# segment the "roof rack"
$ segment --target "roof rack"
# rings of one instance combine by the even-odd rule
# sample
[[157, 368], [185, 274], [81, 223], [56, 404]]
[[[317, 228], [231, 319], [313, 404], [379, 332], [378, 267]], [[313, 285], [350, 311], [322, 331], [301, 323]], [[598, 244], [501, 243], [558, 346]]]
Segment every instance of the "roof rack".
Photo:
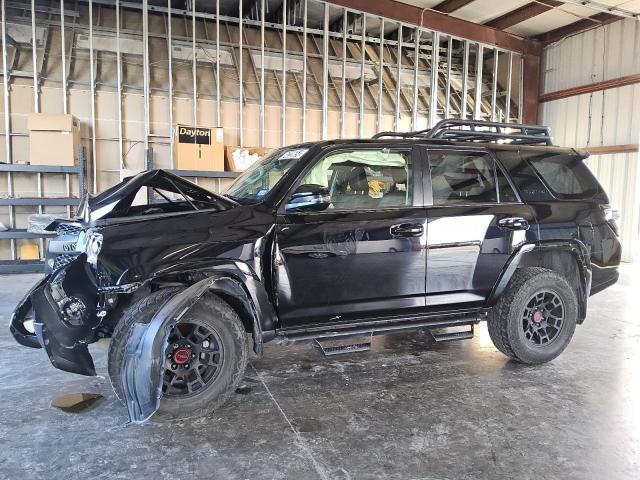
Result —
[[480, 143], [486, 143], [490, 142], [527, 145], [539, 144], [552, 145], [552, 138], [548, 127], [544, 126], [482, 121], [454, 119], [446, 119], [437, 123], [434, 128], [410, 132], [380, 132], [371, 138], [395, 137], [402, 138], [435, 139]]

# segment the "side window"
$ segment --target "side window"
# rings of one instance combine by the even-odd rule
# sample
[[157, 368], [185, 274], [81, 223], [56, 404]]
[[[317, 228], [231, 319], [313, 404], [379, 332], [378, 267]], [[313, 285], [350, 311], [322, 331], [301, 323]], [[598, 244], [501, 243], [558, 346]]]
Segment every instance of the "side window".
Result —
[[548, 154], [530, 158], [529, 162], [547, 185], [555, 196], [559, 198], [572, 199], [589, 198], [594, 196], [598, 191], [598, 185], [597, 181], [583, 160], [579, 155], [556, 154]]
[[330, 210], [354, 210], [388, 208], [407, 206], [413, 204], [411, 152], [387, 149], [356, 149], [348, 151], [342, 151], [331, 154], [321, 159], [303, 179], [302, 184], [317, 184], [326, 186], [329, 190], [331, 198]]
[[436, 151], [429, 151], [429, 157], [434, 205], [443, 205], [473, 203], [492, 203], [517, 201], [517, 197], [503, 173], [492, 158], [488, 154], [475, 153]]

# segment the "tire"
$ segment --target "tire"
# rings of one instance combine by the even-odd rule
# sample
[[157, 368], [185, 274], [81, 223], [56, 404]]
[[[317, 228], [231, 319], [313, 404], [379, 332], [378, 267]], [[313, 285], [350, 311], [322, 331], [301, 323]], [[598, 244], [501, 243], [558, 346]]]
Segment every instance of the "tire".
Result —
[[[193, 416], [203, 416], [215, 410], [224, 404], [234, 392], [244, 375], [248, 359], [248, 344], [243, 324], [234, 310], [225, 302], [216, 295], [208, 294], [195, 304], [179, 323], [176, 330], [194, 322], [212, 332], [220, 344], [223, 355], [214, 377], [195, 392], [172, 395], [163, 394], [158, 412], [162, 417], [177, 418], [185, 418]], [[157, 291], [131, 305], [125, 312], [113, 331], [108, 358], [108, 370], [112, 386], [118, 398], [123, 402], [124, 396], [121, 375], [121, 369], [125, 347], [134, 323], [148, 323], [159, 308], [181, 289], [175, 288], [165, 288]]]
[[522, 363], [535, 365], [549, 362], [562, 353], [569, 343], [575, 331], [578, 313], [577, 294], [564, 277], [550, 270], [537, 267], [517, 269], [505, 292], [489, 314], [487, 321], [489, 334], [496, 348], [509, 357]]

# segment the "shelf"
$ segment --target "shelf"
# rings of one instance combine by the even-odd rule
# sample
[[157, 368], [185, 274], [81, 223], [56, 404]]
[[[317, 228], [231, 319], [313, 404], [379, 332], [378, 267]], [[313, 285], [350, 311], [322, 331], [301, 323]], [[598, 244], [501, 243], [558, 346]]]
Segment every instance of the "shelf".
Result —
[[45, 266], [44, 262], [39, 260], [2, 260], [0, 263], [0, 274], [32, 273], [43, 273]]
[[239, 176], [241, 172], [227, 172], [209, 171], [187, 170], [168, 170], [169, 172], [179, 176], [186, 177], [216, 178], [235, 178]]
[[29, 232], [25, 229], [10, 229], [8, 230], [0, 231], [0, 240], [7, 239], [33, 239], [46, 238], [50, 237], [55, 236], [55, 232], [51, 232], [50, 234], [41, 234]]
[[80, 199], [76, 198], [67, 198], [63, 197], [59, 198], [43, 198], [34, 197], [30, 198], [0, 198], [0, 206], [40, 206], [38, 205], [47, 206], [76, 206], [80, 204]]
[[11, 164], [0, 164], [0, 172], [13, 172], [36, 173], [52, 173], [75, 174], [80, 173], [80, 166], [66, 166], [44, 165]]

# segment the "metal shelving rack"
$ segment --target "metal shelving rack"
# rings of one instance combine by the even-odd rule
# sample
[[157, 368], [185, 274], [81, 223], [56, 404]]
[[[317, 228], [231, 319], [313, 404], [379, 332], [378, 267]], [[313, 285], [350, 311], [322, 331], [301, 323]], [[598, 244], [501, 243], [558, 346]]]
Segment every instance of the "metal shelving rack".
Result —
[[[87, 194], [86, 173], [86, 155], [84, 146], [80, 146], [78, 150], [78, 166], [37, 165], [15, 164], [0, 164], [0, 173], [31, 173], [37, 176], [38, 191], [39, 197], [16, 197], [0, 198], [0, 207], [8, 207], [11, 213], [9, 217], [15, 221], [15, 213], [13, 209], [17, 206], [38, 206], [38, 213], [44, 213], [44, 208], [48, 206], [66, 206], [70, 215], [71, 207], [79, 205], [83, 196]], [[41, 256], [45, 254], [45, 239], [50, 236], [29, 232], [25, 229], [18, 229], [13, 225], [9, 225], [9, 230], [0, 231], [0, 240], [10, 240], [12, 260], [0, 260], [0, 274], [15, 273], [31, 273], [42, 272], [44, 268], [44, 260], [18, 260], [16, 240], [29, 239], [39, 239]], [[68, 197], [43, 197], [43, 174], [66, 174], [67, 191]], [[70, 197], [70, 176], [77, 176], [79, 198]]]

